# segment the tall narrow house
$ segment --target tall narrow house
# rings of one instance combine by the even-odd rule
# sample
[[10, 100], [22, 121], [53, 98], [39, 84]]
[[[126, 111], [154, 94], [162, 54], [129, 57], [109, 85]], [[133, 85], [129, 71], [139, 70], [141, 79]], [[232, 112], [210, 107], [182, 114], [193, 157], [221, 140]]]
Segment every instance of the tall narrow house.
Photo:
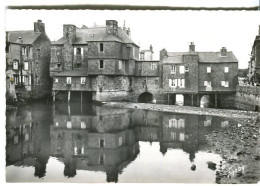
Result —
[[135, 61], [139, 59], [139, 47], [130, 39], [130, 29], [118, 27], [118, 22], [114, 20], [107, 20], [105, 26], [86, 27], [78, 28], [73, 25], [63, 25], [63, 37], [52, 44], [51, 51], [50, 74], [53, 79], [53, 100], [58, 99], [80, 101], [96, 100], [100, 101], [115, 100], [121, 100], [128, 97], [131, 85], [131, 80], [130, 76], [134, 76]]
[[51, 83], [49, 75], [50, 51], [50, 46], [51, 42], [45, 32], [45, 24], [40, 20], [36, 21], [38, 22], [34, 22], [34, 30], [20, 31], [7, 31], [6, 34], [6, 95], [7, 101], [11, 101], [18, 98], [27, 99], [37, 99], [44, 98], [51, 95]]

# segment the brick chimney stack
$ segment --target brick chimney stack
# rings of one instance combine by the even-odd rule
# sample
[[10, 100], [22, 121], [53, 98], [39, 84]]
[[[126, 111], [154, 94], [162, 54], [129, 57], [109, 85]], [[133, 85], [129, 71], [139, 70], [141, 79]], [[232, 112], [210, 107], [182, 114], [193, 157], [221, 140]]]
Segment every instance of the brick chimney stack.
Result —
[[108, 34], [118, 35], [118, 22], [115, 20], [106, 20], [106, 30]]
[[226, 47], [221, 47], [223, 48], [219, 51], [221, 51], [221, 56], [227, 56], [227, 51]]
[[43, 21], [41, 20], [36, 21], [38, 22], [34, 22], [34, 32], [39, 33], [45, 33], [45, 24], [41, 22]]
[[191, 42], [189, 46], [189, 52], [195, 52], [195, 46], [193, 42]]

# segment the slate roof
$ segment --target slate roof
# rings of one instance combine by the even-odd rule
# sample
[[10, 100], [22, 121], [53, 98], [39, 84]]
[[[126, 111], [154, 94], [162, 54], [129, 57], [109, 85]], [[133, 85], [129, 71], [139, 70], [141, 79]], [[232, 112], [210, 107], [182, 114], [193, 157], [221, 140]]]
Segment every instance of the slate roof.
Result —
[[221, 56], [221, 52], [169, 52], [167, 53], [168, 57], [163, 59], [163, 63], [170, 63], [172, 64], [183, 63], [183, 55], [189, 55], [187, 54], [198, 55], [199, 57], [199, 62], [202, 63], [212, 63], [231, 62], [239, 62], [233, 53], [234, 52], [229, 51], [228, 53], [227, 51], [227, 56]]
[[7, 31], [9, 34], [9, 42], [15, 43], [19, 43], [19, 37], [22, 37], [22, 43], [25, 44], [32, 44], [41, 34], [42, 33], [37, 33], [33, 31], [35, 30], [29, 30], [25, 31]]
[[64, 71], [56, 74], [53, 76], [59, 76], [61, 77], [66, 76], [70, 77], [72, 76], [77, 77], [81, 77], [88, 76], [88, 74], [86, 70], [71, 70], [67, 71]]
[[[115, 41], [125, 43], [131, 43], [136, 45], [133, 41], [126, 33], [122, 28], [118, 27], [118, 36], [112, 34], [108, 34], [106, 31], [106, 27], [93, 27], [89, 28], [76, 28], [76, 39], [73, 44], [86, 44], [87, 42], [94, 41]], [[65, 40], [63, 37], [61, 38], [55, 42], [51, 43], [54, 44], [64, 44]]]

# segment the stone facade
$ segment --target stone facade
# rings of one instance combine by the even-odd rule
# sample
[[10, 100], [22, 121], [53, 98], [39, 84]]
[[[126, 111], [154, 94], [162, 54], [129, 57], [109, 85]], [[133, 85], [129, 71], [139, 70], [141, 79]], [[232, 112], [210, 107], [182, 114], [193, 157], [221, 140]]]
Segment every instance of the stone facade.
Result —
[[238, 83], [238, 79], [237, 75], [238, 71], [238, 61], [232, 52], [227, 51], [224, 47], [218, 52], [196, 52], [194, 43], [190, 43], [189, 52], [168, 52], [164, 49], [162, 50], [160, 55], [162, 63], [162, 87], [163, 91], [168, 97], [168, 103], [173, 105], [176, 101], [176, 95], [181, 93], [184, 97], [184, 105], [195, 106], [201, 105], [201, 100], [204, 95], [209, 95], [209, 102], [216, 107], [223, 105], [225, 94], [229, 95], [231, 94], [235, 95], [236, 90], [236, 86]]
[[[205, 94], [209, 94], [213, 95], [214, 99], [218, 101], [217, 95], [228, 94], [234, 94], [236, 90], [237, 80], [237, 72], [238, 62], [233, 53], [228, 51], [223, 47], [220, 52], [196, 52], [193, 42], [189, 47], [189, 52], [167, 52], [164, 48], [160, 53], [160, 61], [153, 60], [153, 49], [151, 45], [149, 50], [142, 50], [139, 54], [139, 47], [131, 40], [129, 29], [119, 27], [117, 22], [112, 20], [108, 20], [105, 27], [77, 28], [73, 25], [63, 25], [63, 37], [52, 44], [51, 53], [51, 57], [50, 74], [53, 78], [53, 97], [59, 97], [59, 93], [63, 91], [67, 91], [67, 98], [70, 102], [71, 96], [71, 92], [88, 92], [92, 100], [99, 101], [121, 101], [144, 102], [175, 104], [176, 94], [181, 94], [185, 95], [185, 103], [189, 105], [199, 105], [201, 97]], [[85, 79], [83, 85], [81, 82], [82, 77]], [[112, 26], [115, 30], [111, 31]], [[70, 82], [67, 82], [68, 77]]]
[[260, 111], [260, 87], [254, 86], [237, 86], [236, 99], [236, 100], [235, 104], [236, 108], [246, 110]]
[[41, 98], [47, 97], [51, 95], [51, 80], [49, 76], [50, 48], [51, 43], [48, 37], [45, 32], [45, 24], [40, 20], [34, 23], [34, 30], [28, 31], [8, 31], [6, 34], [6, 58], [7, 66], [6, 64], [7, 86], [7, 100], [10, 100], [18, 98], [28, 99]]
[[251, 56], [250, 60], [248, 64], [249, 72], [248, 71], [249, 80], [250, 84], [254, 85], [255, 83], [259, 84], [260, 82], [260, 24], [259, 27], [259, 32], [254, 41], [254, 43], [252, 47]]

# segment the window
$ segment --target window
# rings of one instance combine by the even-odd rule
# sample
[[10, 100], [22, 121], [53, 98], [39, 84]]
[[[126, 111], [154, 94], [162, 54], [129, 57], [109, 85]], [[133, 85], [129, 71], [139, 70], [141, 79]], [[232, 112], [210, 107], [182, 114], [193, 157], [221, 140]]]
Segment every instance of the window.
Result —
[[26, 55], [26, 47], [22, 47], [22, 55]]
[[118, 68], [121, 69], [122, 69], [122, 61], [120, 59], [118, 62]]
[[144, 53], [141, 53], [140, 58], [140, 60], [144, 60]]
[[184, 66], [180, 66], [179, 68], [180, 72], [180, 74], [184, 74]]
[[100, 52], [103, 52], [104, 51], [103, 44], [104, 43], [100, 43]]
[[9, 53], [10, 51], [10, 44], [6, 44], [6, 48], [5, 49], [6, 53]]
[[172, 132], [170, 133], [171, 137], [172, 140], [176, 140], [176, 133], [174, 132]]
[[81, 77], [81, 84], [86, 84], [86, 77]]
[[28, 62], [24, 62], [24, 70], [29, 70], [29, 63]]
[[30, 85], [30, 80], [29, 76], [23, 76], [23, 81], [24, 85]]
[[178, 122], [178, 128], [184, 128], [185, 126], [185, 120], [183, 119], [179, 119]]
[[179, 86], [182, 88], [186, 87], [185, 86], [185, 79], [180, 79], [179, 78], [180, 82]]
[[82, 53], [82, 48], [77, 48], [77, 54], [81, 55]]
[[104, 139], [100, 139], [99, 143], [100, 145], [99, 144], [100, 148], [103, 148], [105, 144], [105, 143]]
[[189, 66], [185, 66], [185, 72], [189, 72]]
[[211, 81], [204, 81], [204, 86], [209, 87], [211, 87]]
[[18, 70], [18, 61], [13, 61], [13, 70]]
[[171, 74], [176, 74], [176, 66], [172, 65], [171, 68]]
[[70, 129], [72, 128], [72, 124], [71, 121], [67, 121], [67, 128]]
[[103, 69], [104, 68], [104, 64], [103, 60], [100, 60], [99, 63], [99, 69]]
[[67, 84], [71, 84], [71, 77], [67, 77], [67, 82], [66, 80]]
[[58, 83], [58, 78], [55, 78], [55, 83]]
[[227, 81], [221, 81], [221, 86], [228, 87], [229, 87], [229, 82]]
[[225, 67], [224, 70], [225, 73], [228, 73], [229, 71], [229, 67]]
[[39, 85], [40, 83], [39, 77], [37, 75], [36, 77], [36, 84]]
[[170, 119], [169, 122], [169, 128], [177, 128], [177, 121], [174, 117], [173, 119]]
[[178, 79], [169, 79], [169, 86], [172, 87], [176, 87], [178, 82]]
[[229, 121], [221, 121], [221, 127], [223, 128], [228, 126], [229, 125]]
[[207, 67], [207, 73], [211, 73], [211, 67]]
[[86, 129], [86, 123], [83, 121], [81, 121], [81, 129]]
[[119, 146], [122, 146], [123, 142], [122, 137], [119, 137]]
[[151, 64], [151, 70], [155, 70], [156, 69], [156, 65], [153, 61]]
[[179, 135], [179, 139], [180, 141], [184, 141], [185, 139], [185, 134], [184, 133], [180, 133]]
[[15, 75], [14, 74], [14, 79], [15, 85], [18, 85], [19, 81], [19, 76]]
[[104, 165], [104, 155], [100, 155], [99, 160], [100, 165]]
[[59, 126], [59, 122], [56, 122], [55, 125], [57, 128]]
[[17, 134], [15, 137], [14, 135], [14, 144], [17, 144], [19, 142], [19, 138]]

